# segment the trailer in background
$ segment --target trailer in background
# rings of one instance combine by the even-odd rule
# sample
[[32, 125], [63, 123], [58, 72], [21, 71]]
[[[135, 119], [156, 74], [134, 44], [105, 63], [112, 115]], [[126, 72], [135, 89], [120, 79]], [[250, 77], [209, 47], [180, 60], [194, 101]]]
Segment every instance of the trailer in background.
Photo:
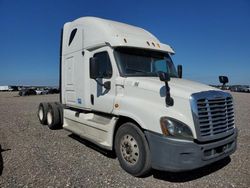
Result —
[[10, 86], [0, 86], [0, 91], [12, 91]]

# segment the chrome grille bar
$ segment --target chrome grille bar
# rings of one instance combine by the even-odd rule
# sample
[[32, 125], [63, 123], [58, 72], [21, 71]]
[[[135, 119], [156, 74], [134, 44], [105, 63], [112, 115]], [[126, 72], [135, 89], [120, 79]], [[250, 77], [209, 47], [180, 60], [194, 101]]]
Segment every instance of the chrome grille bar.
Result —
[[232, 96], [228, 93], [220, 91], [207, 91], [205, 92], [195, 93], [191, 95], [190, 99], [193, 115], [195, 125], [197, 134], [197, 138], [202, 141], [206, 141], [223, 137], [233, 133], [234, 125], [234, 116], [233, 101]]

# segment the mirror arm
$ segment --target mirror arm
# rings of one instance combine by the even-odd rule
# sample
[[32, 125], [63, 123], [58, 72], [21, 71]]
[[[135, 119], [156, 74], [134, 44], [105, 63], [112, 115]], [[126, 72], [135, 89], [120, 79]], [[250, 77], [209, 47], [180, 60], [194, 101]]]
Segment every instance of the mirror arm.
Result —
[[99, 81], [96, 79], [94, 79], [97, 83], [98, 84], [106, 89], [108, 89], [109, 91], [110, 87], [110, 81], [105, 82], [104, 84]]
[[178, 75], [179, 78], [182, 78], [182, 65], [178, 65], [177, 67]]
[[174, 105], [174, 101], [170, 94], [170, 88], [167, 81], [166, 83], [165, 81], [166, 95], [165, 101], [168, 106], [173, 106]]
[[169, 74], [168, 74], [164, 72], [159, 72], [159, 79], [165, 83], [165, 89], [166, 93], [165, 102], [167, 106], [172, 106], [174, 105], [174, 101], [170, 94], [170, 88], [168, 84], [168, 81], [170, 81], [170, 77]]

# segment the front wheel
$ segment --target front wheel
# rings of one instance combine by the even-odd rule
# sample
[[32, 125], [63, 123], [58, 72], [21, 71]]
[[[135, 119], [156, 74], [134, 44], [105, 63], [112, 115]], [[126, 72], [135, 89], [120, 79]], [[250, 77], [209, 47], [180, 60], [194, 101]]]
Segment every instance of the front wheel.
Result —
[[151, 167], [151, 160], [149, 147], [146, 139], [144, 133], [133, 123], [130, 122], [123, 124], [118, 130], [115, 137], [115, 150], [120, 164], [123, 169], [127, 172], [135, 176], [141, 176], [145, 175], [150, 171]]

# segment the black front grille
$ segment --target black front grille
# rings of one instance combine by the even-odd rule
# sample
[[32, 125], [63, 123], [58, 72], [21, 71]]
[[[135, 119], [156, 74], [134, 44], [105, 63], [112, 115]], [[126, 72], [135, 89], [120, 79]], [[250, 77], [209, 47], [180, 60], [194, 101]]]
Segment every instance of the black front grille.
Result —
[[230, 132], [230, 130], [234, 129], [234, 117], [233, 100], [230, 94], [219, 91], [213, 91], [211, 95], [211, 91], [210, 92], [203, 92], [199, 95], [198, 93], [194, 95], [193, 96], [193, 108], [195, 108], [193, 111], [195, 116], [194, 118], [198, 134], [201, 138], [205, 138], [218, 137], [222, 134], [224, 134]]

